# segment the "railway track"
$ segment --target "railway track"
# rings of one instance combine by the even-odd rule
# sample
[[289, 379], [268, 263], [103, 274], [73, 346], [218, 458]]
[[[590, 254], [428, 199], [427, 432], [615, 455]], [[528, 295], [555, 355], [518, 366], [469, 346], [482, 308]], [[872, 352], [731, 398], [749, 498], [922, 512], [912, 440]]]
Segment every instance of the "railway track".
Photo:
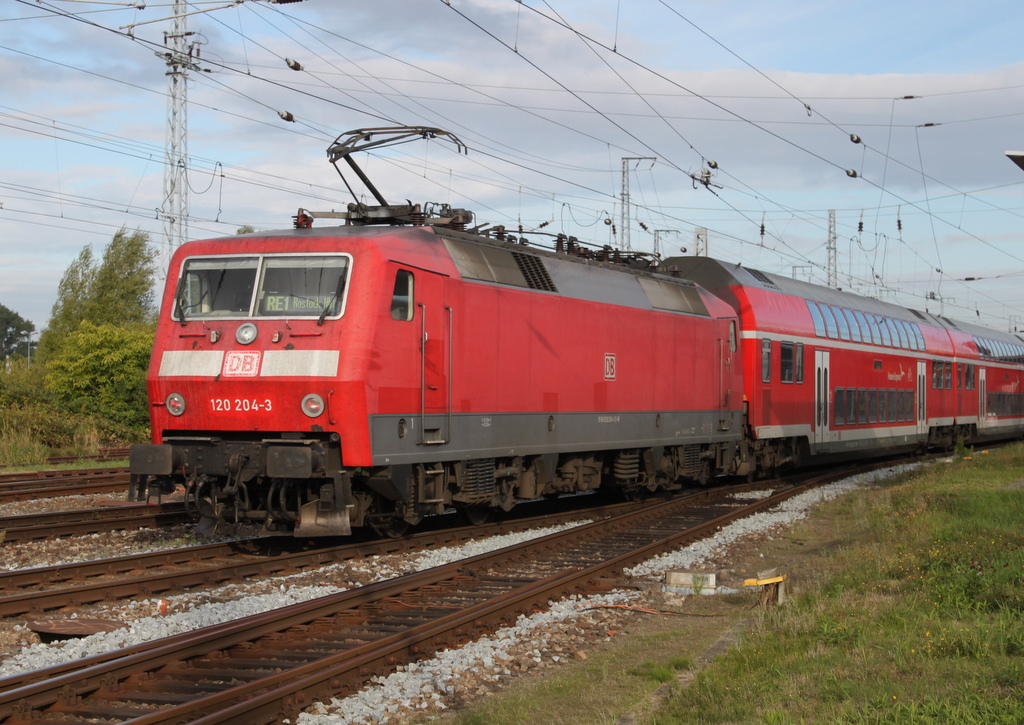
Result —
[[[90, 461], [103, 462], [124, 460], [128, 458], [130, 453], [130, 447], [118, 447], [116, 448], [100, 448], [98, 454], [93, 454], [73, 456], [55, 456], [46, 458], [44, 463], [47, 465], [56, 465], [81, 461]], [[12, 466], [0, 465], [0, 469]], [[53, 471], [57, 474], [61, 471]]]
[[36, 614], [57, 609], [114, 601], [133, 597], [174, 594], [200, 586], [223, 584], [255, 577], [298, 572], [315, 567], [378, 555], [412, 552], [439, 546], [448, 546], [483, 537], [528, 530], [585, 518], [601, 518], [640, 508], [640, 503], [621, 503], [536, 516], [529, 516], [488, 524], [427, 531], [399, 539], [385, 539], [309, 549], [291, 538], [268, 537], [195, 546], [84, 562], [10, 571], [0, 571], [0, 617]]
[[572, 593], [613, 587], [622, 569], [706, 536], [731, 521], [775, 505], [786, 498], [825, 481], [822, 476], [749, 505], [724, 498], [731, 493], [758, 485], [715, 489], [615, 515], [607, 519], [480, 556], [216, 626], [0, 680], [0, 724], [96, 721], [153, 725], [157, 723], [273, 723], [292, 716], [312, 701], [354, 692], [371, 677], [392, 671], [396, 666], [466, 642], [515, 620], [517, 616]]
[[0, 475], [0, 504], [11, 502], [63, 496], [80, 495], [128, 490], [129, 474], [127, 468], [118, 467], [107, 469], [83, 469], [71, 471], [54, 471], [24, 472]]
[[177, 502], [150, 506], [143, 504], [136, 504], [66, 511], [0, 517], [0, 532], [4, 532], [4, 541], [12, 543], [141, 528], [156, 528], [186, 523], [189, 519], [183, 503]]

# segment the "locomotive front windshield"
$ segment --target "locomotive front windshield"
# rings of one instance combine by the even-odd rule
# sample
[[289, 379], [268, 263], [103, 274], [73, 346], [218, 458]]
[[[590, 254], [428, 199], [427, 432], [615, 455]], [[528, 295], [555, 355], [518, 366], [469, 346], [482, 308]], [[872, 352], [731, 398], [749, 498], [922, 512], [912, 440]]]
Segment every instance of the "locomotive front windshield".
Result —
[[349, 263], [348, 256], [288, 256], [193, 258], [185, 262], [176, 297], [175, 318], [180, 319], [217, 317], [224, 318], [254, 317], [315, 318], [338, 317], [343, 310]]

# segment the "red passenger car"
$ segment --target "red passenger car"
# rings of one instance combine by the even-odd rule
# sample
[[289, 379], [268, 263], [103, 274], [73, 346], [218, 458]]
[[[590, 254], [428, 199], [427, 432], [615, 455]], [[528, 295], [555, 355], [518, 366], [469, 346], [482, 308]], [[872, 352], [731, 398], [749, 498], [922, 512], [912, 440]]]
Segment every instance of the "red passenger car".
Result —
[[710, 259], [693, 257], [668, 259], [666, 264], [728, 302], [740, 317], [743, 342], [745, 405], [750, 450], [762, 469], [804, 460], [809, 456], [842, 455], [859, 457], [1021, 435], [1024, 425], [1020, 384], [1024, 350], [1024, 342], [1016, 336], [868, 298]]

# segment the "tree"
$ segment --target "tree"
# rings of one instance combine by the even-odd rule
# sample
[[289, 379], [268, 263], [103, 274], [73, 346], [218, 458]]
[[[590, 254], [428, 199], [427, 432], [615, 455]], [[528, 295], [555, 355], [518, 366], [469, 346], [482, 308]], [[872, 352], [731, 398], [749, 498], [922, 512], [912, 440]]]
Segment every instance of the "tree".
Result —
[[83, 307], [83, 319], [98, 325], [108, 324], [119, 325], [147, 324], [153, 321], [155, 312], [154, 280], [156, 273], [156, 250], [150, 247], [148, 234], [139, 230], [129, 234], [121, 228], [104, 251], [102, 263], [97, 270], [89, 291], [89, 296]]
[[97, 266], [91, 246], [86, 246], [75, 261], [68, 267], [60, 283], [48, 326], [41, 336], [39, 347], [41, 360], [46, 361], [59, 352], [65, 339], [85, 321], [98, 325], [134, 325], [152, 323], [155, 312], [154, 282], [156, 275], [156, 250], [150, 247], [148, 234], [139, 230], [130, 233], [121, 228], [103, 251], [102, 261]]
[[40, 336], [39, 347], [39, 358], [42, 362], [49, 358], [65, 337], [76, 329], [82, 320], [81, 301], [87, 298], [95, 275], [92, 246], [86, 245], [65, 272], [58, 287], [57, 299], [52, 309], [49, 323]]
[[17, 354], [28, 355], [27, 342], [35, 331], [35, 325], [4, 305], [0, 304], [0, 361]]
[[144, 429], [148, 424], [148, 408], [145, 378], [152, 348], [153, 326], [139, 324], [119, 326], [111, 324], [96, 325], [84, 320], [75, 331], [68, 335], [60, 349], [48, 363], [48, 388], [68, 410], [98, 416], [137, 430]]

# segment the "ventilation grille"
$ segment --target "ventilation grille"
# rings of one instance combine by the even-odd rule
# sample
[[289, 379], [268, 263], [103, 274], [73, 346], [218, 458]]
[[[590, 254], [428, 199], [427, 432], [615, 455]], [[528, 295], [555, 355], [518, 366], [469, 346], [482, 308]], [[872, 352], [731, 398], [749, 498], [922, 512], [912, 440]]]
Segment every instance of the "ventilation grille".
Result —
[[761, 282], [763, 286], [777, 290], [781, 289], [769, 278], [761, 271], [747, 268], [747, 271], [756, 279]]
[[558, 292], [548, 272], [540, 258], [519, 252], [511, 253], [530, 288], [546, 291]]
[[912, 313], [922, 320], [927, 321], [927, 319], [922, 313], [915, 309], [908, 308]]
[[681, 466], [683, 475], [691, 477], [695, 477], [700, 473], [702, 468], [701, 447], [698, 445], [682, 446]]
[[495, 459], [477, 459], [477, 460], [466, 461], [461, 489], [462, 497], [490, 496], [496, 492], [495, 468]]

